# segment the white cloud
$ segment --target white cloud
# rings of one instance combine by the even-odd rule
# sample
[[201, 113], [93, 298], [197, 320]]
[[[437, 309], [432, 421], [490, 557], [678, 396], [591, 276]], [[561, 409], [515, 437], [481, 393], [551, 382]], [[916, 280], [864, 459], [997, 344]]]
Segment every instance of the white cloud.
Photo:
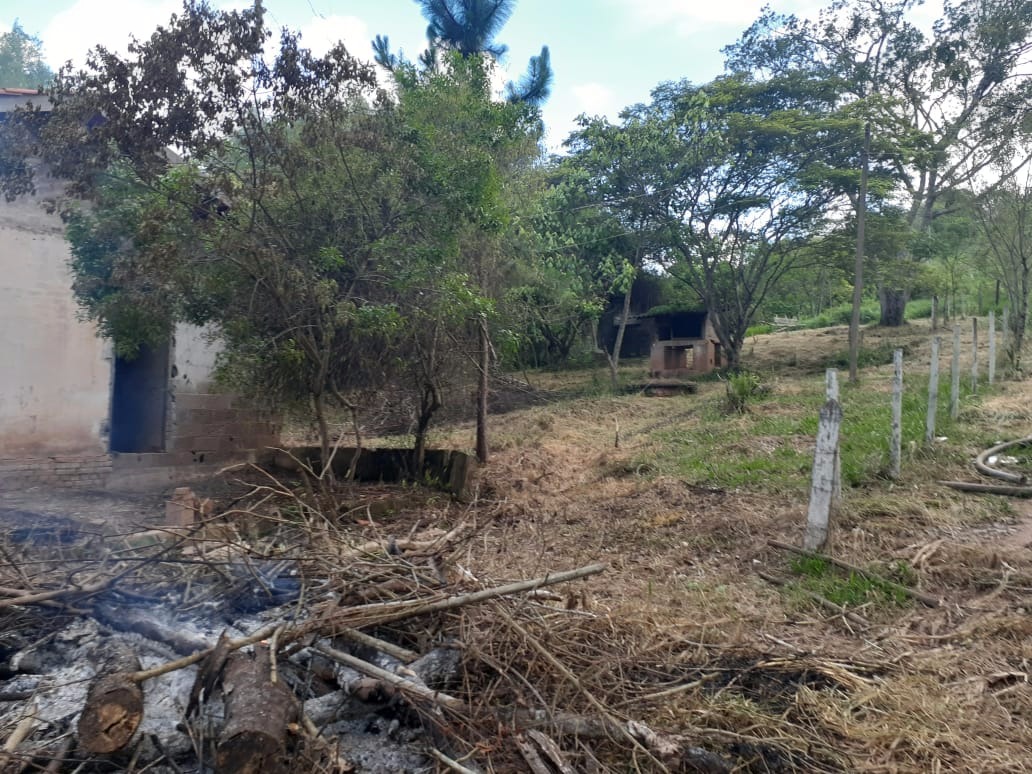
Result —
[[44, 43], [48, 63], [55, 68], [69, 60], [82, 65], [88, 50], [99, 44], [119, 53], [125, 54], [131, 35], [144, 40], [158, 25], [167, 23], [171, 16], [182, 8], [181, 0], [136, 0], [130, 3], [118, 3], [116, 12], [106, 0], [78, 0], [74, 5], [56, 14], [40, 35]]
[[[744, 29], [759, 16], [765, 3], [758, 0], [610, 0], [611, 4], [623, 9], [632, 22], [643, 28], [671, 27], [680, 35], [685, 36], [700, 32], [710, 27], [732, 25]], [[775, 0], [769, 4], [777, 11], [794, 13], [804, 16], [812, 16], [827, 3], [821, 0], [790, 0], [779, 2]]]
[[602, 84], [595, 82], [590, 82], [575, 85], [571, 88], [573, 103], [577, 112], [586, 114], [590, 116], [603, 115], [614, 116], [620, 108], [613, 90]]
[[336, 43], [343, 42], [350, 53], [359, 59], [366, 61], [372, 61], [371, 43], [373, 38], [365, 21], [355, 16], [330, 15], [323, 17], [314, 17], [300, 28], [302, 44], [320, 56], [324, 54]]
[[[608, 0], [610, 4], [624, 12], [630, 24], [640, 29], [671, 28], [680, 36], [689, 36], [717, 26], [733, 26], [744, 30], [759, 17], [764, 7], [769, 4], [775, 12], [793, 14], [802, 18], [816, 19], [820, 11], [830, 5], [830, 0], [762, 0]], [[918, 27], [927, 32], [931, 30], [931, 21], [942, 14], [942, 0], [930, 0], [911, 11], [910, 18]]]

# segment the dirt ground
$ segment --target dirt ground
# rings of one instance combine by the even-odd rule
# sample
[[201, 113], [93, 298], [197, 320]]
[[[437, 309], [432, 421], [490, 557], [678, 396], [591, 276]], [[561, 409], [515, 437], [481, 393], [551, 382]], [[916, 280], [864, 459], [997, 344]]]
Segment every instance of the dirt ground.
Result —
[[[608, 571], [568, 589], [561, 604], [579, 611], [584, 624], [554, 631], [550, 646], [579, 677], [581, 691], [590, 691], [618, 717], [641, 720], [735, 758], [741, 771], [1020, 772], [1032, 763], [1032, 503], [953, 493], [937, 484], [939, 478], [974, 478], [969, 464], [937, 461], [927, 469], [919, 450], [909, 456], [903, 477], [845, 491], [830, 550], [834, 556], [914, 588], [939, 601], [934, 608], [906, 598], [887, 600], [874, 594], [850, 607], [852, 617], [823, 608], [804, 594], [760, 577], [792, 578], [792, 555], [769, 545], [771, 540], [800, 544], [806, 509], [805, 498], [756, 485], [722, 489], [656, 473], [648, 461], [657, 449], [656, 431], [699, 421], [701, 407], [720, 400], [724, 389], [718, 381], [702, 382], [698, 394], [665, 398], [597, 393], [570, 399], [572, 387], [599, 380], [599, 374], [583, 373], [532, 376], [536, 404], [510, 411], [492, 421], [493, 457], [479, 474], [475, 500], [467, 504], [409, 488], [368, 490], [378, 509], [364, 507], [362, 490], [352, 491], [342, 519], [361, 538], [403, 535], [429, 523], [446, 529], [464, 520], [476, 523], [475, 537], [447, 559], [451, 570], [493, 580], [525, 578], [603, 561]], [[846, 348], [845, 328], [758, 336], [745, 344], [745, 362], [778, 390], [820, 390], [820, 375], [829, 358]], [[163, 495], [27, 492], [0, 494], [0, 519], [16, 526], [33, 514], [84, 520], [100, 528], [144, 522], [161, 514]], [[1007, 381], [965, 408], [963, 420], [1009, 440], [1027, 436], [1032, 422], [1032, 385]], [[928, 326], [914, 324], [901, 331], [868, 330], [864, 345], [903, 345], [915, 362], [928, 357]], [[457, 423], [436, 432], [435, 443], [445, 448], [471, 447], [473, 426]], [[886, 366], [865, 371], [865, 378], [885, 380]], [[956, 459], [969, 459], [975, 449], [961, 448]]]

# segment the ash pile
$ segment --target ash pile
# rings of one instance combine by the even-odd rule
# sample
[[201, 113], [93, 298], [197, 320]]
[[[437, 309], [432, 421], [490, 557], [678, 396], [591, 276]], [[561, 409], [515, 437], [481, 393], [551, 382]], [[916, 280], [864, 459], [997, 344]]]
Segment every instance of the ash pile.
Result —
[[719, 758], [608, 712], [547, 642], [547, 632], [571, 630], [594, 618], [576, 607], [578, 580], [604, 571], [600, 563], [524, 580], [481, 580], [461, 564], [474, 553], [473, 508], [458, 514], [447, 528], [414, 526], [405, 536], [354, 534], [331, 498], [269, 479], [222, 509], [181, 489], [169, 504], [166, 524], [115, 534], [85, 533], [72, 521], [33, 519], [6, 528], [0, 561], [0, 772], [257, 772], [602, 771], [607, 749], [631, 749], [656, 770], [730, 771]]

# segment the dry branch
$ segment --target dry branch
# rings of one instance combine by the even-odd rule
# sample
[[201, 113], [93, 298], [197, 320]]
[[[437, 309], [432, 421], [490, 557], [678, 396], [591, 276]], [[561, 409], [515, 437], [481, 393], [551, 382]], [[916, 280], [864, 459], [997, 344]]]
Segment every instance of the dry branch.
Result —
[[539, 731], [531, 729], [526, 732], [526, 736], [533, 740], [538, 746], [542, 752], [562, 774], [575, 774], [574, 770], [566, 761], [558, 745], [550, 738]]
[[34, 703], [28, 707], [10, 735], [6, 740], [0, 752], [0, 770], [5, 770], [6, 765], [12, 758], [19, 745], [32, 733], [36, 726], [36, 707]]
[[334, 633], [357, 644], [372, 648], [393, 657], [402, 662], [409, 663], [420, 658], [420, 654], [415, 652], [349, 627], [345, 627]]
[[606, 565], [599, 563], [568, 571], [551, 574], [539, 578], [435, 600], [409, 600], [375, 603], [336, 610], [330, 616], [333, 621], [345, 621], [362, 626], [394, 622], [408, 618], [462, 607], [499, 597], [512, 595], [601, 573], [606, 569]]
[[[93, 582], [91, 578], [91, 582], [43, 592], [26, 593], [20, 593], [12, 598], [0, 600], [0, 608], [38, 604], [44, 603], [65, 596], [79, 596], [93, 594], [101, 591], [109, 585], [112, 579]], [[4, 589], [5, 592], [18, 590]]]
[[[190, 666], [207, 658], [219, 645], [217, 645], [189, 656], [148, 669], [135, 672], [132, 676], [132, 680], [137, 683], [141, 683], [147, 680]], [[268, 638], [279, 628], [280, 624], [271, 624], [246, 637], [231, 641], [225, 646], [228, 653]]]
[[873, 582], [907, 595], [930, 607], [940, 607], [940, 600], [934, 596], [915, 590], [886, 578], [876, 573], [845, 561], [820, 552], [812, 552], [781, 541], [768, 539], [768, 545], [803, 556], [828, 562], [840, 568], [864, 577]]
[[430, 689], [424, 684], [412, 678], [403, 677], [374, 665], [364, 660], [324, 644], [315, 644], [312, 649], [328, 658], [375, 679], [412, 697], [453, 710], [469, 712], [467, 703], [456, 697]]

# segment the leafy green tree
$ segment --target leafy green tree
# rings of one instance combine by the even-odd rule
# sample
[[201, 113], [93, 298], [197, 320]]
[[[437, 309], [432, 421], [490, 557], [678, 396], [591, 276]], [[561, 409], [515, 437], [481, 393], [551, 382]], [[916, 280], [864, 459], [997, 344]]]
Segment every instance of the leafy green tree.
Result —
[[[632, 286], [648, 260], [658, 262], [665, 247], [665, 216], [659, 203], [667, 185], [665, 153], [669, 150], [664, 128], [645, 116], [624, 112], [621, 124], [613, 124], [604, 118], [580, 118], [579, 127], [564, 144], [570, 149], [569, 172], [589, 202], [608, 215], [601, 238], [611, 240], [605, 268], [610, 294], [622, 296], [623, 304], [618, 320], [617, 335], [611, 352], [607, 351], [612, 389], [619, 389], [618, 366], [631, 305]], [[612, 234], [613, 225], [620, 229]]]
[[701, 88], [685, 82], [661, 85], [654, 91], [652, 103], [625, 110], [621, 127], [595, 121], [574, 136], [574, 151], [589, 164], [596, 200], [618, 215], [629, 233], [637, 235], [633, 267], [639, 268], [644, 259], [662, 265], [694, 294], [695, 300], [709, 312], [730, 368], [737, 368], [745, 333], [771, 291], [796, 261], [805, 238], [821, 221], [830, 195], [823, 184], [821, 143], [838, 128], [823, 115], [819, 95], [812, 96], [812, 106], [800, 109], [798, 95], [788, 102], [785, 93], [796, 84], [777, 81], [760, 82], [738, 76], [719, 79]]
[[528, 219], [529, 227], [517, 273], [505, 296], [505, 308], [512, 323], [520, 356], [529, 353], [535, 365], [559, 366], [566, 363], [576, 345], [585, 340], [595, 341], [598, 322], [609, 299], [622, 294], [625, 274], [623, 254], [628, 247], [622, 225], [613, 215], [592, 202], [585, 189], [579, 171], [569, 158], [554, 159], [546, 175], [545, 188], [538, 195]]
[[537, 108], [528, 102], [495, 103], [491, 98], [489, 84], [489, 61], [482, 55], [463, 56], [449, 51], [435, 68], [419, 68], [406, 64], [394, 70], [402, 108], [410, 106], [410, 121], [428, 141], [427, 167], [441, 171], [439, 194], [455, 202], [457, 216], [452, 219], [456, 234], [450, 255], [459, 273], [466, 277], [477, 298], [464, 306], [468, 311], [465, 327], [453, 326], [449, 335], [453, 348], [473, 353], [477, 378], [477, 454], [482, 463], [488, 460], [487, 423], [490, 367], [495, 355], [492, 328], [497, 326], [499, 305], [511, 275], [512, 261], [506, 248], [513, 235], [512, 216], [519, 206], [521, 176], [530, 170], [539, 153], [540, 120]]
[[[316, 58], [285, 30], [271, 62], [264, 55], [269, 36], [260, 4], [243, 12], [216, 11], [202, 3], [186, 3], [183, 11], [144, 42], [132, 44], [128, 59], [95, 48], [83, 72], [62, 72], [51, 90], [52, 113], [37, 130], [38, 142], [19, 148], [24, 155], [35, 153], [69, 181], [69, 193], [89, 206], [68, 205], [77, 293], [88, 315], [98, 320], [122, 353], [166, 336], [177, 319], [214, 324], [226, 345], [221, 370], [235, 385], [271, 400], [308, 403], [318, 424], [325, 460], [332, 444], [328, 410], [334, 405], [351, 411], [357, 429], [358, 398], [386, 384], [410, 386], [415, 397], [416, 463], [421, 461], [430, 421], [443, 402], [447, 380], [460, 370], [470, 320], [485, 320], [489, 311], [463, 245], [479, 232], [494, 233], [505, 224], [504, 175], [537, 129], [536, 113], [528, 106], [490, 102], [483, 66], [454, 54], [433, 72], [404, 71], [396, 99], [376, 91], [372, 72], [339, 46]], [[31, 185], [32, 166], [11, 165], [3, 181], [8, 191]]]
[[[831, 4], [815, 21], [767, 13], [729, 51], [729, 65], [740, 70], [793, 73], [835, 85], [842, 103], [860, 102], [875, 137], [887, 138], [896, 150], [886, 158], [894, 170], [911, 229], [926, 233], [934, 220], [952, 211], [951, 195], [991, 172], [1003, 159], [1016, 159], [998, 178], [1005, 181], [1025, 161], [1011, 152], [1030, 129], [1029, 109], [1032, 81], [1021, 76], [1032, 52], [1032, 5], [1026, 0], [948, 0], [929, 37], [910, 20], [918, 0], [861, 0]], [[909, 287], [888, 285], [879, 287], [883, 325], [901, 325]], [[915, 254], [904, 251], [896, 260], [913, 261]], [[902, 271], [894, 276], [909, 277], [914, 272]]]
[[1005, 287], [1011, 312], [1007, 354], [1011, 367], [1015, 373], [1021, 373], [1024, 339], [1029, 319], [1029, 301], [1032, 290], [1032, 172], [1027, 167], [1019, 177], [997, 187], [976, 199], [975, 215], [984, 241], [981, 247], [993, 274]]
[[41, 40], [26, 33], [16, 20], [10, 32], [0, 33], [0, 88], [40, 88], [46, 85], [54, 74], [44, 61]]
[[[427, 31], [428, 49], [419, 59], [428, 70], [436, 68], [442, 51], [453, 51], [465, 58], [486, 56], [493, 61], [504, 56], [508, 48], [496, 41], [496, 36], [512, 15], [517, 0], [416, 0], [429, 24]], [[543, 46], [540, 54], [531, 58], [527, 72], [519, 81], [508, 84], [506, 90], [509, 101], [541, 105], [549, 97], [553, 75], [548, 46]], [[379, 35], [374, 39], [373, 46], [376, 61], [392, 72], [403, 62], [398, 55], [391, 52], [388, 37]]]

